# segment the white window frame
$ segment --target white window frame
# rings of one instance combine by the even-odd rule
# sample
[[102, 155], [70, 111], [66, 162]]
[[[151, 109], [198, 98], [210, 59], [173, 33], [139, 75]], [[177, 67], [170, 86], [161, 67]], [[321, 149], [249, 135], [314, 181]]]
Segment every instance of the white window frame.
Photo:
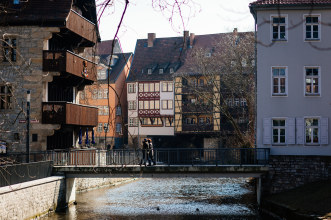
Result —
[[104, 99], [108, 99], [108, 90], [106, 87], [103, 91], [103, 97]]
[[98, 133], [102, 133], [103, 129], [103, 123], [98, 123], [97, 133], [98, 131]]
[[107, 106], [103, 106], [103, 115], [109, 115], [109, 107]]
[[139, 123], [139, 121], [137, 117], [129, 117], [129, 127], [137, 127]]
[[128, 85], [128, 93], [136, 93], [136, 84], [131, 83], [129, 84]]
[[[288, 41], [288, 15], [286, 14], [273, 14], [271, 15], [270, 16], [270, 35], [271, 41]], [[278, 27], [278, 36], [277, 38], [273, 38], [273, 26], [274, 28], [273, 18], [281, 18], [284, 17], [285, 19], [285, 38], [283, 39], [280, 38], [280, 31], [279, 26], [281, 25], [277, 25]]]
[[[272, 131], [271, 137], [272, 145], [287, 145], [287, 122], [286, 118], [271, 118], [271, 133]], [[285, 123], [284, 126], [274, 126], [273, 121], [275, 120], [284, 120]], [[282, 129], [284, 129], [285, 136], [284, 137], [284, 142], [280, 142], [280, 136], [281, 138], [280, 131]], [[278, 142], [274, 142], [274, 132], [275, 128], [278, 132]]]
[[[304, 14], [303, 17], [303, 34], [304, 40], [305, 42], [316, 41], [320, 41], [321, 39], [321, 27], [322, 29], [321, 20], [321, 14]], [[313, 38], [313, 32], [311, 29], [311, 38], [307, 38], [306, 35], [307, 31], [307, 27], [306, 18], [309, 17], [318, 17], [318, 24], [317, 22], [318, 28], [318, 38]], [[311, 23], [310, 26], [312, 27], [317, 24], [315, 23]]]
[[149, 75], [152, 74], [152, 69], [150, 68], [149, 67], [147, 72]]
[[[286, 66], [272, 66], [271, 69], [271, 94], [273, 97], [286, 96], [284, 97], [288, 96], [288, 67]], [[285, 77], [281, 77], [280, 75], [278, 76], [274, 76], [273, 74], [273, 70], [276, 69], [285, 69]], [[281, 78], [285, 78], [285, 92], [283, 93], [280, 92], [280, 82]], [[274, 93], [274, 78], [278, 78], [278, 93]]]
[[[321, 95], [321, 67], [319, 66], [305, 66], [304, 69], [304, 96], [307, 97], [316, 97], [316, 96], [320, 97]], [[316, 93], [310, 92], [312, 93], [307, 93], [306, 86], [306, 80], [307, 78], [314, 79], [312, 78], [317, 78], [318, 80], [318, 92]], [[307, 77], [306, 74], [306, 69], [318, 69], [318, 75], [317, 77], [312, 76]], [[312, 87], [311, 85], [311, 90], [313, 90], [313, 85]], [[312, 83], [310, 84], [312, 85]]]
[[[304, 144], [307, 145], [320, 145], [321, 141], [321, 117], [317, 116], [318, 117], [304, 117]], [[317, 143], [311, 142], [308, 143], [306, 140], [306, 131], [307, 127], [306, 124], [306, 120], [308, 120], [309, 119], [317, 119], [318, 121], [318, 125], [316, 126], [308, 126], [314, 129], [315, 128], [319, 129], [318, 130], [318, 141]], [[310, 134], [312, 139], [311, 139], [313, 142], [313, 137], [312, 135], [314, 134]]]
[[98, 91], [97, 98], [99, 99], [103, 99], [103, 89], [99, 88]]
[[164, 72], [163, 68], [160, 68], [159, 70], [159, 74], [163, 74]]
[[128, 101], [128, 109], [131, 110], [136, 110], [136, 102], [137, 104], [136, 100], [132, 101]]

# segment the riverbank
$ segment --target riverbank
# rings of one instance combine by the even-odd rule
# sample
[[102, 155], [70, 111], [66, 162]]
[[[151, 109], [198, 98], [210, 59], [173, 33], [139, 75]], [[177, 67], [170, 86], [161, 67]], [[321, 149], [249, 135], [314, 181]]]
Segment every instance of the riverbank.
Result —
[[288, 219], [298, 219], [302, 220], [307, 219], [318, 219], [331, 220], [331, 180], [326, 181], [322, 181], [309, 184], [281, 193], [272, 195], [265, 197], [262, 201], [262, 210], [267, 212], [271, 212], [276, 215], [274, 219], [277, 219], [277, 216]]

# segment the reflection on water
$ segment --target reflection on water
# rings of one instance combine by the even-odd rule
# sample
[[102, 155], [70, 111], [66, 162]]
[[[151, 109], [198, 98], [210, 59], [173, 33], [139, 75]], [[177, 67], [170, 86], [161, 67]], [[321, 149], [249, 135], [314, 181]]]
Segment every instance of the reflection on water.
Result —
[[53, 220], [72, 219], [166, 219], [258, 219], [254, 208], [255, 196], [247, 179], [240, 178], [236, 179], [232, 178], [211, 179], [189, 178], [176, 178], [174, 179], [143, 179], [114, 188], [106, 188], [79, 194], [77, 194], [77, 205], [70, 207], [66, 213], [58, 213], [48, 218]]

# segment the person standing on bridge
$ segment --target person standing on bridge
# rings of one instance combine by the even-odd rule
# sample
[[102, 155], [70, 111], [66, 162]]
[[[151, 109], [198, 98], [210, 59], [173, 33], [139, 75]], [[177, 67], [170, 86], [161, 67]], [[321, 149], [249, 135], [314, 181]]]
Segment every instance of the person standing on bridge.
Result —
[[139, 165], [140, 165], [144, 164], [146, 167], [146, 160], [147, 158], [145, 157], [148, 157], [148, 150], [149, 146], [147, 140], [148, 139], [144, 139], [142, 143], [142, 158]]
[[151, 139], [148, 139], [148, 162], [149, 164], [147, 165], [151, 166], [151, 163], [152, 161], [154, 166], [155, 164], [154, 157], [154, 153], [152, 141]]

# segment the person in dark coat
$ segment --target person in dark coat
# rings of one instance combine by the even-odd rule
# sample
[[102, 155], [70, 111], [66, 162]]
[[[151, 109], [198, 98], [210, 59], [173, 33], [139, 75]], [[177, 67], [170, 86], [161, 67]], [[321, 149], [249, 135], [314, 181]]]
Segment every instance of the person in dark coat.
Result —
[[153, 162], [153, 165], [155, 165], [154, 156], [154, 151], [152, 141], [151, 139], [148, 139], [148, 160], [149, 166], [151, 166], [151, 162]]
[[146, 160], [148, 156], [147, 153], [148, 155], [148, 144], [147, 139], [144, 139], [142, 143], [142, 158], [139, 165], [140, 165], [144, 164], [146, 167]]

